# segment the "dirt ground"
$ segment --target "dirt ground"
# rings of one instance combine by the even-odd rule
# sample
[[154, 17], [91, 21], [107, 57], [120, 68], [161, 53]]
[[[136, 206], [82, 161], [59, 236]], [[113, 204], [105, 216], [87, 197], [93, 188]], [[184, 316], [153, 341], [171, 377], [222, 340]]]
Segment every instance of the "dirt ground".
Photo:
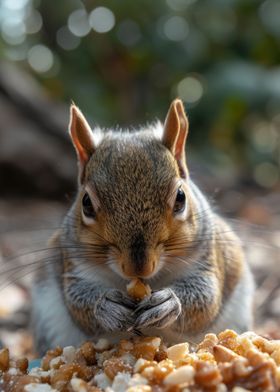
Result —
[[[37, 251], [45, 247], [47, 239], [60, 223], [68, 205], [47, 201], [29, 200], [25, 201], [15, 200], [0, 200], [0, 321], [0, 345], [9, 347], [14, 355], [26, 355], [30, 358], [35, 357], [32, 345], [32, 336], [28, 329], [30, 318], [30, 299], [29, 290], [32, 283], [32, 276], [36, 268], [29, 260], [36, 260]], [[280, 197], [279, 192], [264, 196], [247, 195], [240, 192], [239, 197], [227, 194], [220, 196], [218, 202], [222, 207], [221, 211], [225, 216], [229, 214], [229, 219], [243, 241], [246, 254], [255, 277], [256, 284], [255, 303], [255, 324], [254, 329], [259, 333], [280, 339]], [[232, 199], [243, 200], [242, 203], [238, 202], [234, 208], [230, 208]]]

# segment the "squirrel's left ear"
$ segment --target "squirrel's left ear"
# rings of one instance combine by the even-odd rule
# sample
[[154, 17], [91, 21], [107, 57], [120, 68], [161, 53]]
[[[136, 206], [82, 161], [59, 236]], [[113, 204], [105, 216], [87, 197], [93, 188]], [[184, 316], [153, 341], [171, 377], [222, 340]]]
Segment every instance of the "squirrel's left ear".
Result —
[[93, 138], [93, 133], [88, 123], [82, 113], [78, 108], [78, 107], [72, 104], [70, 110], [70, 116], [69, 131], [72, 141], [77, 153], [79, 163], [80, 175], [80, 181], [82, 182], [84, 174], [84, 169], [86, 164], [95, 150], [95, 146]]
[[175, 99], [172, 103], [167, 114], [164, 125], [164, 130], [162, 139], [162, 143], [168, 148], [175, 158], [179, 167], [180, 174], [183, 178], [187, 178], [187, 168], [185, 156], [185, 146], [188, 133], [189, 124], [184, 108], [182, 101], [179, 99]]

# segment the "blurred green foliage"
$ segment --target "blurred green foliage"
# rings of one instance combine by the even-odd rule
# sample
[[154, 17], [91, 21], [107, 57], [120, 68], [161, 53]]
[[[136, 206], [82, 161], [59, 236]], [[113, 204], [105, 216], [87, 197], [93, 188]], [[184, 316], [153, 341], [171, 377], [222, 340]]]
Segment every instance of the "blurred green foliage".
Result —
[[121, 0], [86, 1], [70, 0], [50, 1], [2, 0], [1, 11], [1, 27], [2, 33], [1, 52], [4, 57], [16, 62], [33, 74], [54, 98], [68, 102], [73, 99], [92, 121], [103, 126], [121, 126], [134, 125], [153, 120], [156, 116], [163, 120], [172, 98], [179, 96], [184, 100], [191, 126], [190, 144], [202, 160], [213, 163], [217, 171], [226, 179], [238, 176], [245, 179], [250, 178], [261, 186], [270, 188], [279, 185], [280, 147], [280, 34], [280, 0], [143, 0], [139, 1]]

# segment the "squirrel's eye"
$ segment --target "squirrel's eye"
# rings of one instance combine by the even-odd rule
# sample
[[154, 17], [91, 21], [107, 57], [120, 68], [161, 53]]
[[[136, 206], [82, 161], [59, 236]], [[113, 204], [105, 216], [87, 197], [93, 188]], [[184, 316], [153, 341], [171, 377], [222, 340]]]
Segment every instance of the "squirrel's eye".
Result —
[[82, 200], [82, 206], [84, 215], [89, 218], [95, 218], [96, 215], [91, 201], [89, 195], [86, 193], [85, 193]]
[[174, 210], [173, 208], [174, 213], [178, 213], [183, 212], [185, 208], [185, 204], [186, 198], [184, 191], [183, 192], [182, 188], [179, 188], [177, 192], [176, 201], [175, 199]]

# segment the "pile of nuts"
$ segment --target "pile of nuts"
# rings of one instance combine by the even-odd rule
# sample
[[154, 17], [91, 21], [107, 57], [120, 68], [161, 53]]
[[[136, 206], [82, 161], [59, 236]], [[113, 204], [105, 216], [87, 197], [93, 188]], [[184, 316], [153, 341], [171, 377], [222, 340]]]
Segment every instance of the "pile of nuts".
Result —
[[34, 368], [28, 371], [28, 361], [24, 359], [13, 360], [9, 356], [9, 352], [6, 348], [0, 351], [0, 391], [9, 392], [114, 392], [190, 392], [195, 391], [224, 392], [228, 391], [239, 392], [243, 391], [266, 392], [280, 391], [280, 341], [270, 340], [250, 332], [239, 335], [231, 330], [226, 330], [218, 334], [207, 334], [202, 342], [194, 348], [187, 343], [177, 344], [167, 348], [159, 337], [135, 337], [128, 340], [122, 340], [114, 346], [104, 339], [100, 339], [97, 343], [87, 342], [77, 349], [71, 346], [63, 348], [58, 347], [48, 351], [42, 361], [40, 368]]

